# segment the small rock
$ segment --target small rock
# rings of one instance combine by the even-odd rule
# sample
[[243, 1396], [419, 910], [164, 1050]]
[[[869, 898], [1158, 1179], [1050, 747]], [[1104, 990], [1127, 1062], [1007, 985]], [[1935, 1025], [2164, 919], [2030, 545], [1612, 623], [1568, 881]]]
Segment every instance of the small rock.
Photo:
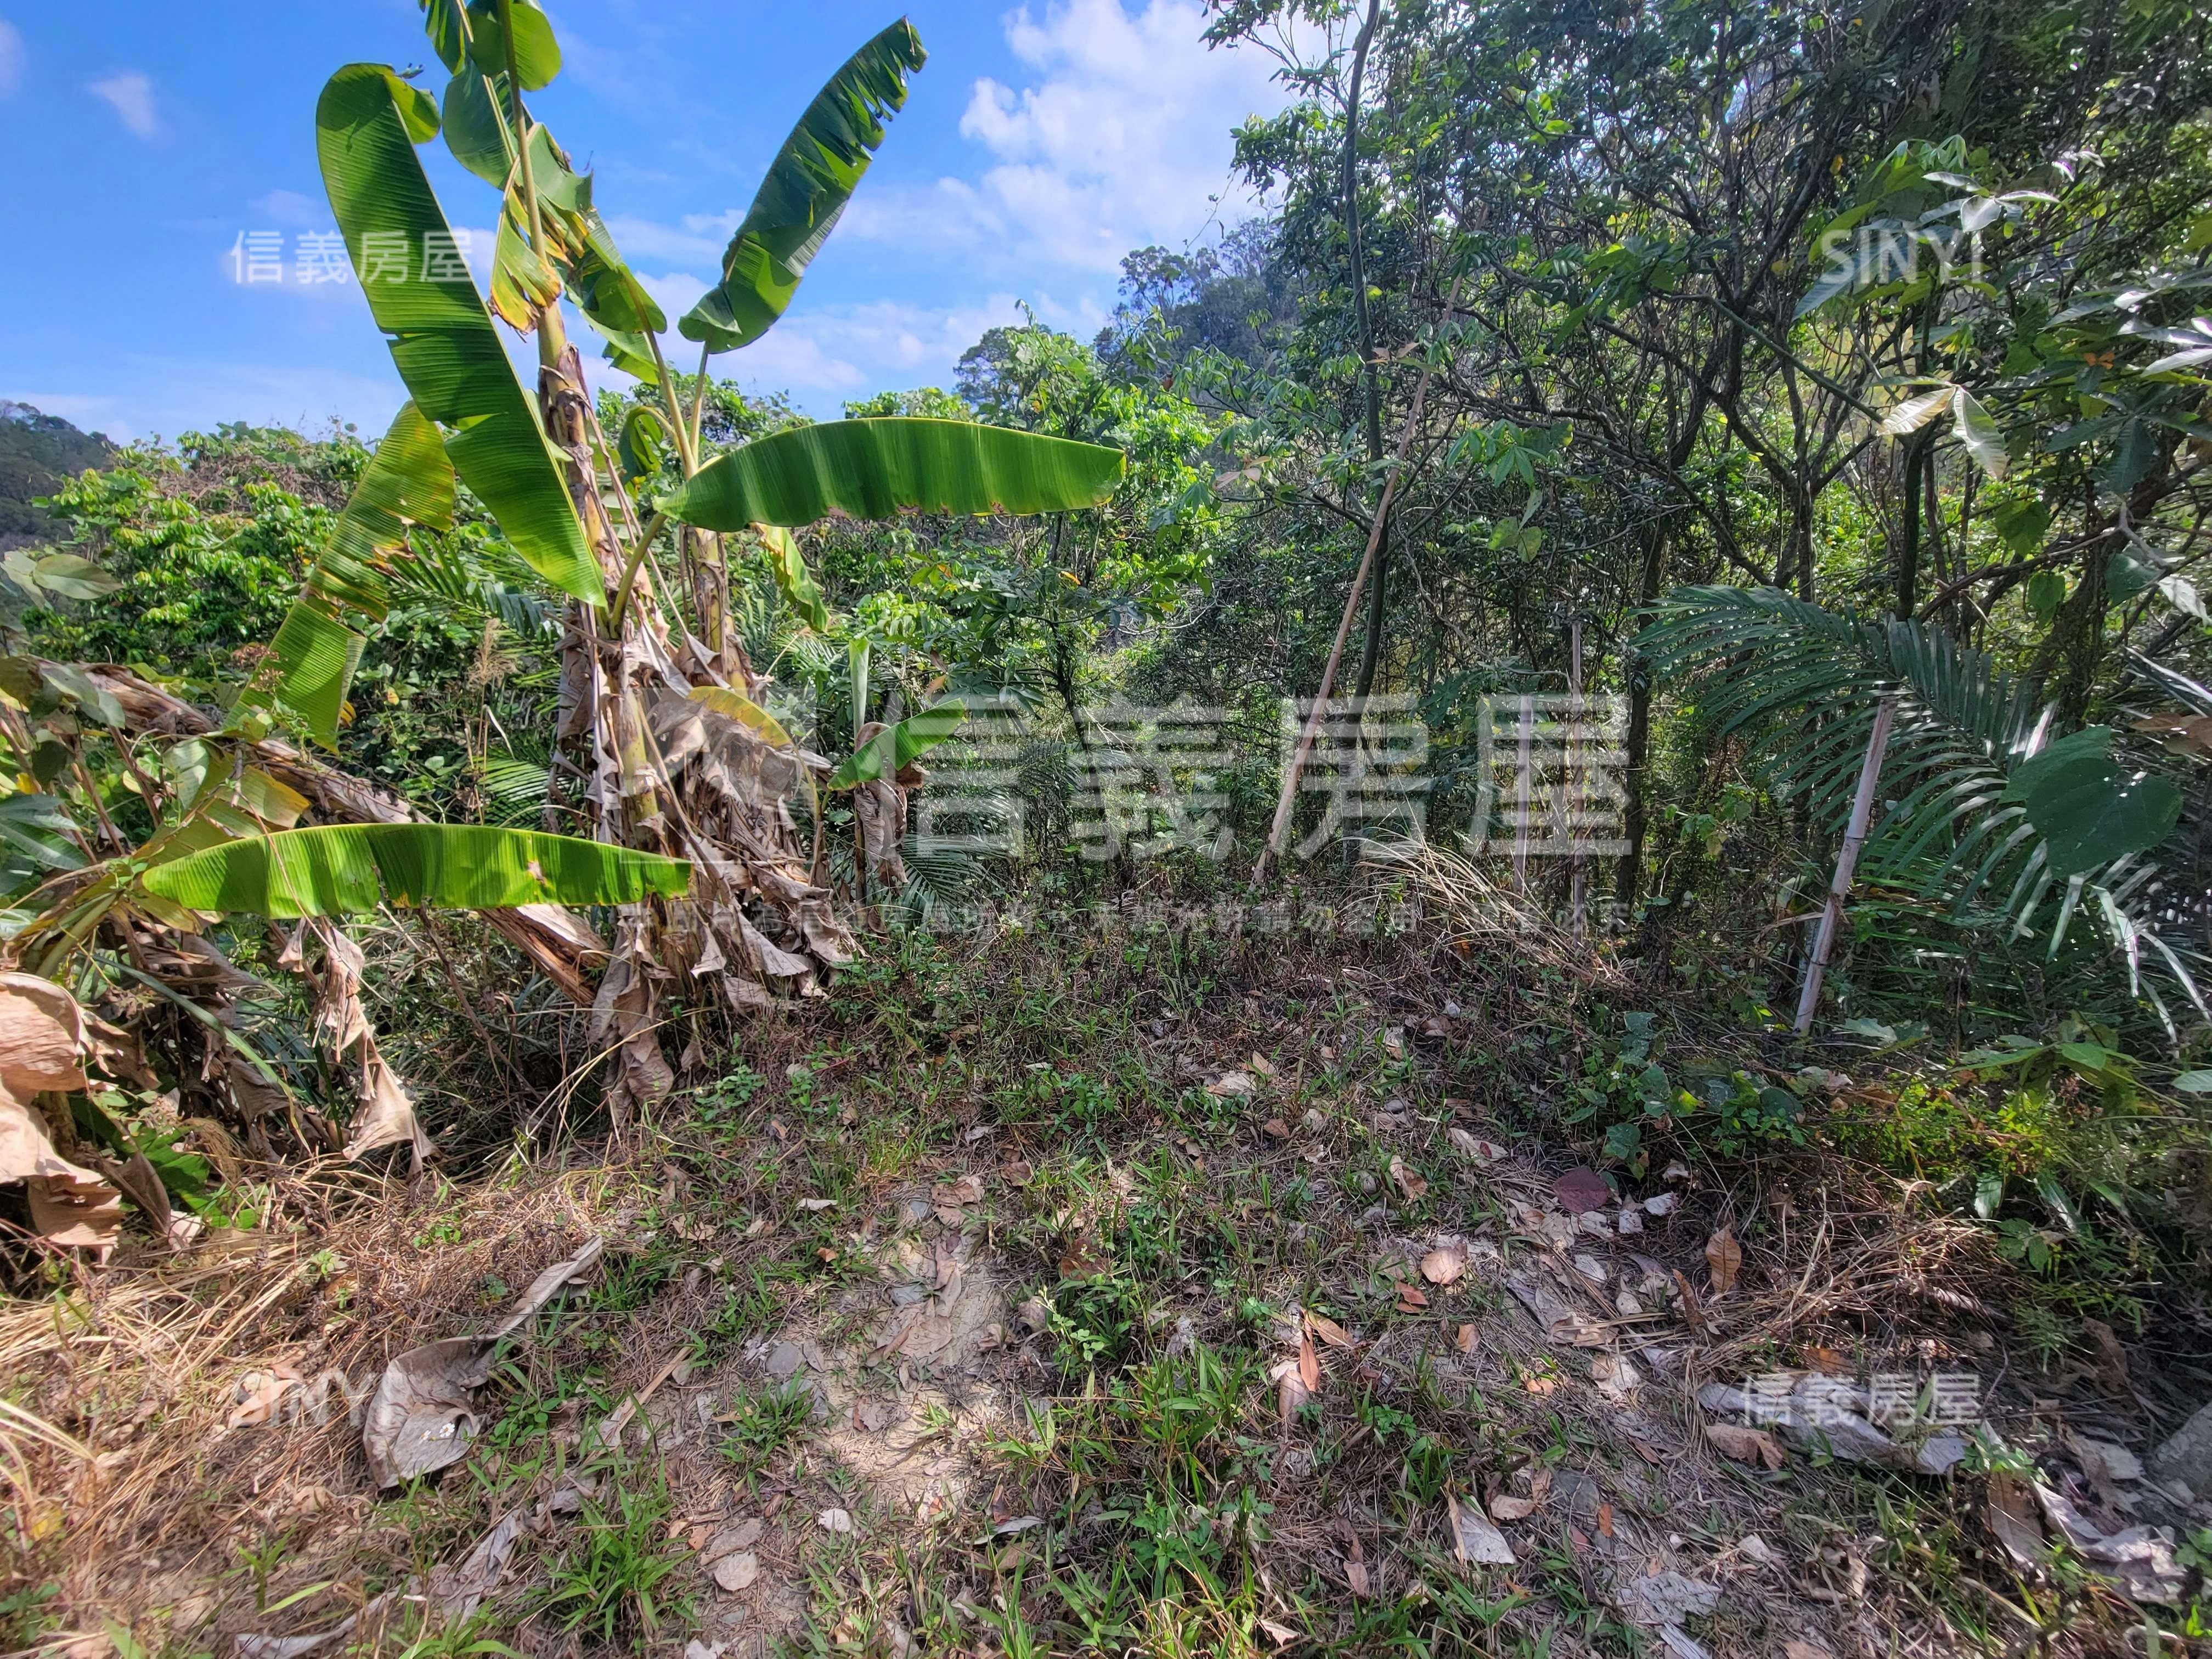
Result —
[[1641, 1316], [1644, 1311], [1643, 1304], [1637, 1296], [1630, 1290], [1624, 1288], [1616, 1295], [1615, 1303], [1616, 1310], [1623, 1316], [1632, 1318]]
[[2131, 1451], [2113, 1443], [2099, 1439], [2077, 1437], [2074, 1443], [2075, 1450], [2086, 1467], [2090, 1461], [2100, 1465], [2104, 1474], [2111, 1480], [2139, 1480], [2144, 1473], [2142, 1462]]
[[775, 1345], [768, 1357], [765, 1368], [770, 1376], [779, 1380], [787, 1380], [796, 1375], [805, 1361], [804, 1352], [797, 1344], [784, 1340]]
[[2212, 1492], [2212, 1404], [2199, 1409], [2177, 1432], [2160, 1444], [2151, 1455], [2148, 1464], [2162, 1484], [2180, 1483], [2198, 1495]]
[[854, 1530], [853, 1519], [848, 1511], [842, 1508], [831, 1508], [822, 1511], [817, 1517], [817, 1522], [824, 1529], [835, 1534], [849, 1534]]
[[1760, 1565], [1771, 1566], [1778, 1565], [1779, 1559], [1769, 1546], [1756, 1534], [1747, 1534], [1738, 1543], [1738, 1549], [1746, 1558]]
[[907, 1199], [902, 1206], [902, 1217], [908, 1224], [917, 1225], [929, 1219], [933, 1212], [933, 1206], [927, 1200], [918, 1196]]

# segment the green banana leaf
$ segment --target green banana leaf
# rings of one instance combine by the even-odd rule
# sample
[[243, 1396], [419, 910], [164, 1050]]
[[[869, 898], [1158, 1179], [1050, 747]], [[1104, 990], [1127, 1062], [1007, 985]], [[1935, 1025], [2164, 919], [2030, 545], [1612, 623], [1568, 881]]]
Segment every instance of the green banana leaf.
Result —
[[514, 165], [514, 145], [507, 114], [507, 79], [503, 72], [488, 77], [470, 64], [453, 75], [442, 101], [443, 130], [448, 149], [464, 167], [495, 188], [503, 188]]
[[956, 698], [947, 698], [880, 732], [848, 757], [830, 775], [825, 787], [835, 789], [854, 787], [859, 783], [895, 775], [925, 752], [950, 738], [965, 715], [964, 704]]
[[[550, 83], [561, 69], [562, 56], [549, 20], [532, 0], [508, 0], [513, 24], [515, 71], [525, 90], [535, 91]], [[470, 0], [467, 9], [470, 57], [489, 75], [505, 71], [508, 55], [506, 27], [502, 22], [501, 0]]]
[[813, 579], [795, 538], [788, 529], [778, 526], [756, 523], [751, 527], [760, 538], [769, 555], [775, 581], [785, 600], [817, 631], [827, 630], [832, 619], [826, 600]]
[[467, 34], [463, 18], [463, 0], [420, 0], [426, 31], [441, 63], [450, 73], [459, 73], [466, 59]]
[[417, 908], [501, 908], [545, 902], [576, 906], [637, 902], [648, 895], [680, 896], [689, 885], [689, 863], [569, 836], [489, 826], [404, 823], [320, 826], [235, 840], [149, 869], [140, 878], [144, 889], [158, 897], [198, 910], [252, 913], [283, 919], [374, 910], [381, 902]]
[[678, 323], [683, 337], [721, 352], [745, 346], [763, 335], [784, 313], [811, 260], [826, 240], [884, 137], [884, 118], [904, 105], [907, 74], [920, 70], [927, 58], [918, 34], [903, 17], [865, 45], [824, 85], [787, 138], [724, 256], [722, 279]]
[[489, 509], [524, 560], [555, 586], [591, 603], [604, 602], [601, 579], [557, 461], [544, 437], [533, 402], [525, 394], [482, 300], [465, 270], [438, 268], [452, 234], [413, 148], [438, 130], [435, 106], [384, 65], [353, 64], [339, 70], [325, 87], [317, 108], [317, 147], [326, 191], [374, 316], [386, 334], [395, 364], [423, 413], [450, 431], [445, 444], [455, 471]]
[[848, 420], [789, 428], [718, 456], [659, 506], [672, 518], [706, 529], [729, 532], [750, 524], [796, 526], [835, 515], [880, 520], [907, 512], [1024, 514], [1093, 507], [1109, 499], [1122, 476], [1126, 459], [1119, 450], [980, 423], [917, 417], [887, 417]]
[[416, 524], [443, 531], [452, 524], [455, 504], [453, 469], [434, 428], [410, 400], [402, 408], [368, 464], [275, 635], [268, 659], [237, 701], [240, 710], [280, 705], [301, 716], [319, 742], [334, 747], [341, 709], [367, 641], [342, 618], [349, 610], [373, 623], [383, 620], [388, 605], [385, 571], [389, 556], [405, 548], [407, 530]]
[[659, 472], [672, 452], [672, 442], [667, 424], [657, 410], [647, 404], [632, 404], [626, 412], [618, 434], [617, 448], [618, 463], [626, 485], [633, 485]]

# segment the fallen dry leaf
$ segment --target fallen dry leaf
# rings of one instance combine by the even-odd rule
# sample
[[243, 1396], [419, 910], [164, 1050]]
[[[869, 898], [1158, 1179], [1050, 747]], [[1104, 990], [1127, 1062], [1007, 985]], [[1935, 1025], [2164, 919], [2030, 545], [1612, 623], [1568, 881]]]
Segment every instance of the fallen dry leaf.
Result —
[[1555, 1199], [1565, 1212], [1576, 1215], [1601, 1210], [1612, 1202], [1612, 1190], [1602, 1176], [1585, 1167], [1567, 1170], [1554, 1179], [1553, 1186]]
[[1476, 1327], [1471, 1323], [1462, 1323], [1457, 1327], [1454, 1335], [1454, 1346], [1461, 1354], [1472, 1354], [1475, 1350], [1477, 1343]]
[[1457, 1281], [1465, 1273], [1467, 1260], [1463, 1249], [1439, 1248], [1425, 1254], [1419, 1264], [1421, 1273], [1430, 1284], [1440, 1286], [1449, 1285]]
[[1489, 1504], [1489, 1511], [1493, 1520], [1509, 1522], [1524, 1519], [1537, 1510], [1538, 1504], [1534, 1498], [1500, 1494], [1492, 1498]]
[[1207, 1092], [1218, 1097], [1247, 1097], [1257, 1091], [1258, 1084], [1249, 1073], [1239, 1070], [1230, 1072], [1207, 1084], [1206, 1087]]
[[1799, 1638], [1793, 1638], [1785, 1639], [1784, 1646], [1784, 1659], [1833, 1659], [1827, 1649], [1814, 1643]]
[[932, 1200], [938, 1206], [959, 1206], [981, 1202], [986, 1193], [981, 1177], [971, 1172], [964, 1175], [953, 1181], [939, 1183], [932, 1189]]
[[1847, 1357], [1837, 1350], [1820, 1346], [1810, 1346], [1802, 1352], [1805, 1362], [1809, 1368], [1828, 1374], [1846, 1376], [1852, 1375], [1854, 1369]]
[[1401, 1282], [1397, 1288], [1399, 1311], [1413, 1311], [1425, 1308], [1428, 1304], [1425, 1294], [1410, 1282]]
[[1400, 1157], [1394, 1156], [1389, 1167], [1389, 1173], [1409, 1203], [1418, 1202], [1428, 1192], [1430, 1183], [1417, 1172], [1409, 1168]]
[[1279, 1140], [1285, 1140], [1290, 1138], [1291, 1132], [1281, 1118], [1273, 1118], [1267, 1121], [1263, 1127], [1265, 1133], [1272, 1138]]
[[1249, 1057], [1249, 1069], [1261, 1077], [1272, 1079], [1278, 1075], [1276, 1066], [1263, 1055], [1255, 1052]]
[[1504, 1155], [1504, 1149], [1497, 1143], [1477, 1136], [1459, 1126], [1452, 1126], [1447, 1132], [1448, 1140], [1456, 1151], [1481, 1164], [1492, 1164]]
[[854, 1530], [854, 1522], [848, 1512], [842, 1508], [831, 1508], [822, 1511], [817, 1517], [818, 1524], [826, 1530], [839, 1534], [851, 1534]]
[[1301, 1334], [1297, 1364], [1298, 1377], [1309, 1393], [1317, 1390], [1320, 1384], [1320, 1374], [1318, 1358], [1310, 1332]]
[[1517, 1560], [1509, 1543], [1476, 1504], [1462, 1504], [1456, 1497], [1447, 1493], [1447, 1502], [1455, 1555], [1462, 1565], [1512, 1565]]
[[1741, 1462], [1760, 1464], [1771, 1469], [1781, 1469], [1785, 1457], [1781, 1445], [1769, 1431], [1743, 1425], [1721, 1422], [1706, 1425], [1705, 1434], [1711, 1443], [1725, 1455]]
[[1296, 1361], [1286, 1361], [1278, 1367], [1275, 1378], [1279, 1389], [1279, 1413], [1281, 1422], [1286, 1425], [1292, 1422], [1299, 1410], [1311, 1395], [1298, 1374], [1298, 1366]]
[[1311, 1334], [1328, 1346], [1341, 1349], [1350, 1349], [1355, 1346], [1355, 1340], [1345, 1328], [1326, 1316], [1309, 1310], [1305, 1315], [1305, 1324]]
[[1711, 1236], [1705, 1248], [1705, 1255], [1711, 1273], [1713, 1290], [1716, 1294], [1725, 1294], [1735, 1284], [1741, 1267], [1743, 1257], [1742, 1249], [1729, 1229], [1723, 1228]]
[[1027, 1160], [1015, 1159], [1003, 1165], [1000, 1170], [1000, 1176], [1007, 1184], [1017, 1187], [1026, 1186], [1034, 1177], [1034, 1168]]

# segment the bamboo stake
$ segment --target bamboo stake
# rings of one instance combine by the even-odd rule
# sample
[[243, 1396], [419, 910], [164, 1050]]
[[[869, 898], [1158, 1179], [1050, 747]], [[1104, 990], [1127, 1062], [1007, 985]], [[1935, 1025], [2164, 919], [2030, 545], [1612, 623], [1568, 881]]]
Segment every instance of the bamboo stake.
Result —
[[[1270, 857], [1284, 849], [1298, 782], [1311, 749], [1337, 675], [1362, 593], [1388, 525], [1390, 507], [1423, 412], [1435, 365], [1432, 356], [1425, 362], [1396, 447], [1395, 460], [1373, 518], [1363, 558], [1356, 570], [1316, 698], [1284, 778], [1268, 837], [1253, 869], [1251, 879], [1255, 884], [1264, 878]], [[1461, 281], [1455, 280], [1443, 312], [1447, 319], [1455, 313]]]
[[1844, 902], [1852, 884], [1858, 858], [1868, 834], [1872, 805], [1897, 706], [1895, 696], [1887, 696], [1878, 706], [1838, 864], [1802, 989], [1794, 1029], [1800, 1037], [1808, 1032], [1819, 1000]]

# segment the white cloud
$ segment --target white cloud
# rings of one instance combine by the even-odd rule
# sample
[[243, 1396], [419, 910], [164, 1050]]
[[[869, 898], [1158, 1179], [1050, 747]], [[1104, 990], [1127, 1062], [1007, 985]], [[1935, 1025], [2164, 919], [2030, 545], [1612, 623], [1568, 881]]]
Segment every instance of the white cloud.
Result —
[[250, 205], [268, 221], [291, 225], [320, 226], [330, 222], [330, 213], [322, 201], [297, 191], [276, 188], [258, 198]]
[[16, 28], [4, 20], [0, 20], [0, 97], [12, 94], [21, 84], [27, 55], [21, 35]]
[[109, 104], [127, 131], [143, 141], [156, 138], [162, 131], [152, 79], [142, 71], [126, 69], [89, 82], [85, 89]]
[[1259, 52], [1208, 49], [1200, 40], [1206, 15], [1196, 0], [1146, 0], [1133, 15], [1120, 0], [1064, 0], [1037, 16], [1026, 6], [1006, 17], [1006, 41], [1036, 80], [1017, 89], [988, 77], [975, 82], [960, 131], [996, 159], [975, 179], [944, 177], [930, 188], [860, 193], [844, 222], [848, 234], [882, 240], [966, 246], [996, 258], [1083, 271], [1113, 272], [1129, 249], [1153, 242], [1182, 243], [1218, 216], [1237, 220], [1252, 206], [1230, 177], [1233, 129], [1252, 113], [1280, 109], [1287, 94], [1269, 79], [1273, 62]]

